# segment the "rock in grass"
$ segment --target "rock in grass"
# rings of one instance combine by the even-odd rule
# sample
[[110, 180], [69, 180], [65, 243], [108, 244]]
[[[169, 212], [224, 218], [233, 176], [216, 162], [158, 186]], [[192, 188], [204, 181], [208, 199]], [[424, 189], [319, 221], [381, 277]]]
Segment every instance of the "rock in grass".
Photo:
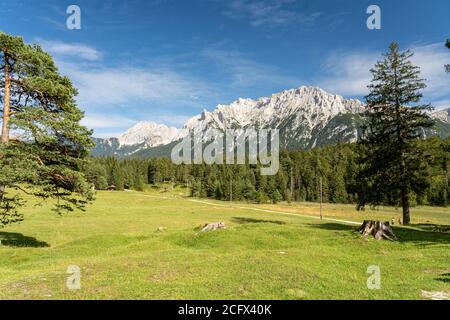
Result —
[[287, 292], [288, 295], [296, 299], [300, 299], [299, 300], [305, 299], [307, 295], [306, 292], [300, 289], [288, 289]]
[[201, 232], [226, 228], [225, 223], [223, 222], [218, 222], [214, 223], [208, 223], [204, 225], [200, 231]]
[[423, 290], [421, 291], [423, 299], [424, 298], [434, 300], [450, 300], [450, 293], [445, 292], [441, 291], [425, 291]]

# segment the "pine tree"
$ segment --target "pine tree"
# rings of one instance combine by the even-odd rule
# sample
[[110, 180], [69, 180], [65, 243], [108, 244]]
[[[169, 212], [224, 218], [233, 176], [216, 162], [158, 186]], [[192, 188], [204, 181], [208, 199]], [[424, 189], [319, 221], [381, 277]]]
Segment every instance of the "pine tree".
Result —
[[103, 190], [107, 188], [108, 186], [106, 168], [99, 163], [95, 162], [91, 159], [84, 167], [83, 169], [87, 180], [93, 185], [94, 185], [97, 190]]
[[376, 205], [386, 200], [400, 202], [403, 210], [403, 224], [410, 224], [410, 193], [422, 194], [427, 186], [427, 159], [425, 151], [418, 142], [423, 129], [431, 127], [433, 123], [427, 112], [431, 110], [431, 105], [420, 105], [419, 102], [422, 97], [421, 90], [426, 87], [424, 80], [420, 78], [420, 68], [411, 64], [410, 58], [414, 55], [411, 51], [401, 52], [397, 43], [391, 43], [389, 52], [384, 55], [384, 59], [378, 62], [372, 70], [373, 80], [369, 86], [370, 94], [366, 96], [367, 106], [367, 122], [364, 128], [361, 151], [362, 169], [360, 173], [360, 178], [364, 183], [364, 189], [359, 199], [361, 207], [368, 203]]
[[276, 189], [275, 190], [271, 195], [272, 203], [275, 204], [283, 200], [281, 193]]
[[436, 183], [432, 183], [434, 188], [441, 186], [438, 190], [437, 194], [439, 195], [437, 201], [435, 200], [433, 204], [436, 203], [443, 206], [447, 207], [449, 202], [449, 186], [450, 164], [450, 136], [446, 140], [440, 139], [434, 139], [430, 142], [436, 144], [434, 148], [435, 150], [434, 158], [435, 160], [435, 169], [437, 172], [435, 176]]
[[449, 195], [449, 186], [450, 164], [450, 137], [449, 137], [444, 141], [442, 143], [442, 166], [444, 177], [444, 190], [443, 194], [444, 202], [444, 206], [448, 206], [450, 193]]
[[50, 55], [46, 53], [37, 45], [26, 45], [21, 38], [0, 32], [0, 96], [3, 104], [0, 108], [2, 116], [2, 125], [0, 151], [0, 226], [23, 220], [18, 210], [23, 203], [20, 199], [20, 194], [25, 193], [36, 197], [57, 199], [56, 211], [71, 210], [75, 208], [83, 208], [84, 204], [93, 197], [90, 185], [80, 171], [89, 148], [93, 146], [89, 130], [79, 124], [84, 114], [77, 108], [74, 98], [77, 92], [68, 78], [60, 75]]
[[124, 173], [121, 167], [120, 163], [116, 162], [113, 165], [111, 173], [112, 173], [112, 179], [111, 183], [115, 186], [116, 190], [124, 190], [125, 188], [125, 182]]

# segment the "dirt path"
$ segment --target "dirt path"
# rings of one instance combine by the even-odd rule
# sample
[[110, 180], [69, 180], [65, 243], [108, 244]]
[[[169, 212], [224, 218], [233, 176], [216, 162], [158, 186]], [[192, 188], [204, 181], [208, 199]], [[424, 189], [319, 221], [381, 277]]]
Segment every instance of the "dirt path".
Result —
[[[270, 213], [274, 213], [284, 215], [294, 216], [298, 217], [309, 218], [318, 220], [334, 222], [338, 223], [354, 225], [361, 225], [362, 222], [358, 222], [338, 219], [330, 218], [323, 217], [322, 220], [319, 216], [299, 214], [281, 211], [275, 210], [263, 209], [254, 207], [246, 206], [242, 206], [231, 204], [221, 204], [204, 200], [190, 199], [185, 200], [206, 205], [212, 206], [233, 208], [250, 210]], [[185, 198], [174, 197], [156, 196], [143, 194], [143, 196], [169, 200], [176, 199], [183, 199]]]

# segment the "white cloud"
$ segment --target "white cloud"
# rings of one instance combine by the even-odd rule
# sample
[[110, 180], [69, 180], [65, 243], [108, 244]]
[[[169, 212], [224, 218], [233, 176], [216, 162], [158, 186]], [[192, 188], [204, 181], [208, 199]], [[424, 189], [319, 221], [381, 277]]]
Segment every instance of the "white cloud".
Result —
[[58, 63], [62, 73], [67, 74], [79, 91], [78, 101], [83, 105], [100, 105], [104, 106], [111, 105], [129, 105], [135, 102], [147, 102], [150, 108], [154, 103], [159, 105], [168, 103], [175, 104], [182, 104], [197, 105], [196, 97], [205, 95], [208, 87], [195, 79], [180, 74], [171, 70], [157, 69], [141, 69], [130, 67], [117, 67], [113, 68], [101, 67], [95, 67], [85, 68], [77, 64], [67, 63]]
[[129, 104], [137, 101], [149, 103], [149, 108], [153, 104], [163, 104], [169, 102], [176, 104], [198, 104], [197, 100], [211, 91], [208, 85], [197, 79], [169, 68], [153, 67], [105, 66], [102, 60], [103, 53], [93, 47], [80, 43], [67, 43], [59, 41], [38, 40], [45, 50], [52, 54], [61, 73], [68, 76], [72, 81], [79, 92], [77, 100], [83, 106], [95, 106], [120, 105]]
[[234, 19], [247, 20], [253, 27], [265, 26], [274, 27], [288, 25], [296, 23], [311, 26], [320, 15], [320, 13], [316, 12], [309, 14], [302, 13], [295, 10], [290, 9], [288, 5], [295, 3], [297, 0], [232, 0], [226, 2], [227, 7], [223, 14], [228, 17]]
[[149, 119], [175, 125], [182, 125], [181, 121], [187, 118], [182, 116], [171, 116], [164, 107], [179, 109], [185, 107], [198, 107], [203, 99], [211, 97], [215, 92], [210, 85], [186, 72], [182, 72], [171, 66], [165, 66], [161, 63], [137, 67], [122, 65], [108, 65], [102, 59], [102, 53], [95, 48], [79, 43], [66, 43], [58, 41], [38, 40], [45, 50], [52, 54], [61, 74], [68, 76], [78, 90], [77, 102], [87, 113], [82, 123], [89, 128], [95, 129], [95, 136], [107, 136], [129, 127], [139, 121]]
[[450, 93], [450, 75], [445, 72], [444, 65], [450, 62], [450, 51], [441, 43], [434, 44], [421, 46], [416, 46], [411, 49], [415, 54], [413, 58], [413, 63], [421, 67], [421, 75], [426, 81], [427, 87], [424, 91], [425, 95], [435, 98], [441, 98], [446, 96], [448, 97]]
[[380, 55], [377, 53], [356, 53], [336, 52], [326, 60], [323, 67], [323, 71], [329, 74], [324, 79], [319, 80], [320, 86], [326, 90], [344, 95], [363, 95], [367, 94], [367, 86], [372, 78], [369, 70], [376, 62]]
[[112, 138], [116, 138], [123, 134], [125, 130], [121, 131], [114, 131], [100, 132], [94, 131], [93, 137], [98, 138], [105, 138], [103, 139]]
[[[328, 57], [323, 66], [322, 71], [327, 75], [316, 80], [318, 85], [331, 92], [335, 92], [339, 94], [353, 96], [368, 94], [367, 86], [370, 82], [372, 78], [369, 70], [375, 65], [376, 61], [382, 59], [381, 52], [374, 53], [364, 52], [344, 52], [340, 51], [334, 53]], [[414, 54], [411, 62], [421, 68], [421, 76], [426, 79], [427, 88], [424, 91], [425, 98], [433, 103], [445, 99], [449, 96], [450, 88], [450, 76], [445, 73], [444, 66], [450, 59], [450, 55], [448, 51], [442, 43], [427, 45], [415, 45], [410, 48]]]
[[102, 114], [89, 113], [82, 119], [81, 124], [91, 129], [94, 129], [94, 136], [101, 138], [117, 137], [135, 124], [141, 121], [146, 121], [146, 119], [151, 119], [151, 121], [158, 123], [163, 123], [169, 126], [174, 126], [180, 128], [183, 126], [186, 121], [192, 117], [192, 115], [175, 115], [171, 114], [153, 115], [144, 114], [138, 119], [133, 119], [118, 115], [110, 115], [106, 116]]
[[241, 52], [229, 49], [230, 50], [214, 47], [210, 47], [202, 50], [202, 56], [217, 63], [221, 67], [223, 72], [228, 73], [231, 77], [231, 85], [239, 87], [250, 87], [259, 84], [276, 84], [288, 88], [298, 86], [301, 80], [283, 73], [275, 67], [256, 62], [248, 58], [243, 54]]
[[194, 116], [193, 114], [189, 115], [166, 114], [161, 114], [163, 115], [156, 115], [150, 116], [148, 117], [152, 119], [152, 121], [159, 123], [163, 123], [167, 125], [168, 126], [174, 126], [178, 128], [181, 128], [187, 121], [188, 120]]
[[450, 109], [450, 99], [446, 99], [448, 100], [441, 100], [433, 102], [433, 106], [434, 106], [436, 110]]
[[113, 116], [109, 115], [109, 116], [95, 114], [91, 115], [87, 114], [80, 123], [89, 128], [100, 129], [107, 129], [121, 127], [126, 127], [131, 126], [138, 121], [117, 116]]
[[39, 43], [43, 46], [45, 50], [52, 54], [60, 56], [70, 56], [76, 58], [80, 58], [91, 61], [98, 61], [102, 59], [102, 55], [99, 51], [92, 47], [79, 43], [68, 43], [57, 41], [39, 40]]

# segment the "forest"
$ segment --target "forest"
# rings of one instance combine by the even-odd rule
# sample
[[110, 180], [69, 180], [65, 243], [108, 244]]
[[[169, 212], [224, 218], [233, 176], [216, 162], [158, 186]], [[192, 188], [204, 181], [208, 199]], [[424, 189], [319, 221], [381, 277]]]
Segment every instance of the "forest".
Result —
[[[174, 165], [169, 158], [137, 159], [130, 158], [121, 160], [111, 157], [89, 158], [83, 169], [88, 180], [98, 191], [109, 188], [116, 190], [131, 189], [142, 192], [148, 184], [157, 186], [163, 184], [171, 186], [181, 185], [189, 187], [190, 196], [223, 200], [247, 201], [257, 203], [276, 203], [280, 201], [307, 201], [316, 202], [320, 201], [320, 187], [322, 182], [323, 201], [331, 203], [357, 203], [363, 195], [364, 187], [359, 176], [362, 163], [358, 144], [344, 144], [330, 145], [309, 150], [295, 151], [283, 150], [280, 154], [280, 169], [275, 176], [264, 176], [260, 174], [259, 165]], [[448, 186], [450, 151], [450, 138], [444, 139], [434, 137], [417, 142], [427, 151], [423, 160], [426, 165], [425, 175], [426, 187], [420, 192], [410, 191], [411, 205], [447, 206], [450, 201]], [[399, 206], [398, 197], [384, 196], [379, 204]]]

